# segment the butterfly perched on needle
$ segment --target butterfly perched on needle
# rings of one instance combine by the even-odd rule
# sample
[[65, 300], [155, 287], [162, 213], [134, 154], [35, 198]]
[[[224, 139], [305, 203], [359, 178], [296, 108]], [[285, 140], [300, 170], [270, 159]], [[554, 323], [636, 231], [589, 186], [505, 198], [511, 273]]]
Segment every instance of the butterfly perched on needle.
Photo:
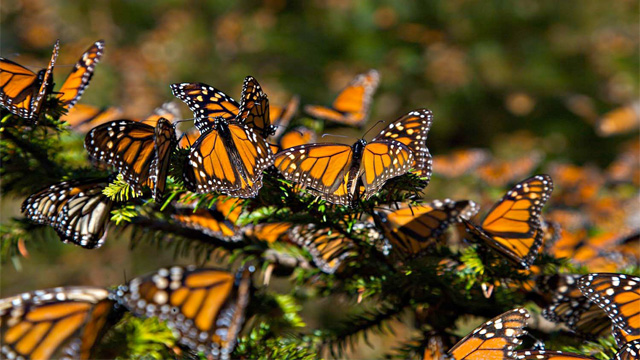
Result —
[[338, 95], [331, 106], [327, 107], [316, 105], [305, 105], [304, 111], [315, 118], [327, 120], [346, 125], [360, 127], [364, 125], [367, 121], [371, 104], [372, 98], [379, 84], [379, 73], [373, 69], [365, 73], [357, 75]]
[[514, 357], [514, 350], [522, 341], [518, 338], [526, 334], [526, 330], [522, 329], [526, 326], [530, 315], [525, 309], [518, 308], [506, 312], [486, 322], [482, 325], [474, 330], [451, 348], [447, 354], [451, 358], [458, 360], [513, 359]]
[[290, 241], [297, 245], [306, 249], [312, 255], [315, 265], [324, 272], [330, 274], [334, 273], [341, 265], [344, 259], [355, 255], [354, 246], [352, 241], [335, 229], [328, 227], [319, 227], [314, 224], [308, 224], [306, 225], [297, 225], [291, 229], [288, 237]]
[[[242, 102], [238, 108], [228, 96], [212, 87], [199, 83], [171, 84], [173, 94], [188, 105], [196, 117], [195, 124], [201, 134], [190, 149], [190, 153], [183, 172], [186, 188], [197, 193], [221, 192], [230, 196], [246, 198], [255, 197], [262, 186], [263, 171], [273, 164], [273, 154], [263, 135], [271, 134], [272, 130], [269, 120], [268, 99], [253, 77], [247, 77], [243, 87]], [[238, 109], [237, 116], [234, 109]]]
[[[365, 200], [380, 190], [387, 180], [408, 173], [412, 168], [430, 175], [430, 155], [426, 147], [426, 139], [431, 123], [431, 111], [424, 109], [411, 112], [392, 123], [368, 144], [363, 138], [352, 145], [331, 143], [303, 145], [283, 150], [276, 155], [274, 164], [287, 180], [297, 183], [312, 194], [334, 204], [349, 205], [360, 196]], [[364, 192], [360, 194], [360, 182], [364, 187]]]
[[113, 202], [102, 192], [111, 179], [107, 178], [79, 180], [66, 181], [52, 185], [29, 196], [22, 204], [21, 210], [31, 221], [52, 226], [63, 242], [69, 242], [90, 249], [100, 247], [104, 241], [108, 220], [110, 219]]
[[473, 238], [479, 240], [489, 246], [510, 261], [524, 269], [528, 269], [535, 260], [542, 245], [544, 233], [541, 228], [541, 211], [553, 191], [553, 183], [549, 175], [537, 175], [520, 182], [507, 192], [501, 200], [497, 202], [487, 214], [481, 224], [477, 225], [470, 221], [463, 219], [467, 231]]
[[[0, 104], [14, 114], [32, 121], [37, 121], [43, 104], [47, 96], [53, 92], [53, 68], [58, 55], [59, 47], [58, 40], [54, 46], [53, 54], [47, 68], [36, 73], [8, 59], [0, 58]], [[104, 41], [100, 40], [94, 43], [81, 57], [57, 92], [57, 97], [62, 106], [67, 110], [72, 108], [80, 98], [90, 82], [96, 65], [102, 57], [104, 49]]]
[[242, 269], [235, 275], [229, 272], [210, 268], [180, 267], [175, 266], [170, 268], [164, 268], [150, 274], [132, 279], [128, 284], [118, 287], [115, 294], [117, 300], [135, 315], [145, 317], [154, 316], [163, 321], [176, 333], [179, 343], [195, 353], [201, 352], [208, 358], [224, 360], [229, 359], [244, 321], [245, 310], [249, 302], [251, 286], [251, 268]]
[[92, 287], [60, 287], [52, 289], [40, 290], [0, 299], [0, 317], [2, 346], [0, 352], [5, 359], [85, 359], [94, 358], [93, 351], [107, 327], [115, 322], [121, 313], [114, 309], [114, 301], [110, 299], [108, 291], [102, 288]]
[[174, 126], [166, 119], [160, 118], [155, 126], [132, 120], [119, 120], [100, 125], [91, 130], [86, 136], [84, 145], [90, 157], [98, 162], [114, 166], [136, 193], [141, 194], [144, 186], [151, 188], [155, 200], [159, 202], [165, 190], [171, 152], [175, 145], [176, 139]]
[[189, 207], [180, 207], [176, 206], [175, 212], [171, 215], [174, 220], [185, 226], [202, 232], [207, 235], [227, 241], [240, 241], [242, 238], [242, 234], [237, 223], [239, 218], [242, 213], [242, 201], [237, 198], [231, 198], [221, 197], [210, 206], [193, 209]]
[[445, 199], [417, 205], [402, 204], [397, 209], [387, 208], [376, 208], [374, 212], [376, 221], [379, 223], [391, 245], [394, 253], [401, 257], [411, 257], [419, 255], [443, 236], [447, 228], [453, 223], [459, 222], [463, 219], [470, 219], [480, 210], [477, 204], [469, 200], [457, 201]]

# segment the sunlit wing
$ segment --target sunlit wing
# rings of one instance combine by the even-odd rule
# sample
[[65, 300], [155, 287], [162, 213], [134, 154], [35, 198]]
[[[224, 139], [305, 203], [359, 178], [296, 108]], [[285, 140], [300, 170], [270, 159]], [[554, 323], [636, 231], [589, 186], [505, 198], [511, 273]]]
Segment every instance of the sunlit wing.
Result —
[[196, 117], [194, 124], [202, 134], [207, 132], [211, 127], [216, 118], [221, 117], [228, 121], [235, 119], [238, 114], [240, 105], [233, 99], [224, 93], [208, 85], [201, 83], [183, 83], [179, 84], [171, 84], [172, 94], [187, 104]]
[[250, 127], [259, 135], [266, 139], [276, 131], [271, 125], [269, 105], [268, 98], [255, 78], [249, 76], [244, 79], [240, 107], [238, 111], [237, 122]]
[[103, 54], [104, 48], [104, 41], [102, 40], [96, 42], [83, 54], [78, 62], [77, 62], [69, 75], [58, 91], [59, 93], [58, 98], [64, 107], [68, 109], [72, 108], [80, 98], [87, 87], [93, 75], [95, 69], [95, 65], [99, 62]]
[[360, 167], [362, 172], [361, 178], [365, 189], [364, 199], [366, 199], [378, 192], [383, 185], [390, 179], [407, 173], [411, 168], [414, 158], [413, 152], [406, 146], [399, 142], [386, 140], [375, 140], [365, 146], [363, 153]]
[[302, 127], [297, 127], [283, 134], [279, 141], [280, 147], [282, 149], [288, 149], [297, 146], [313, 143], [317, 140], [317, 135], [313, 130], [300, 126]]

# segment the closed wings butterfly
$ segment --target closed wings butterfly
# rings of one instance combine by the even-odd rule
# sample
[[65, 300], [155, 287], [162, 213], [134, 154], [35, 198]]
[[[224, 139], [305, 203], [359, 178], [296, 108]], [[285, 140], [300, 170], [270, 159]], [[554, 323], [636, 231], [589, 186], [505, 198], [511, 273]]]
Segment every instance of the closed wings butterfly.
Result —
[[334, 273], [340, 266], [344, 259], [355, 254], [354, 247], [352, 241], [336, 230], [328, 227], [319, 227], [314, 224], [299, 225], [292, 228], [289, 237], [290, 241], [308, 250], [311, 255], [316, 266], [326, 273]]
[[276, 156], [275, 165], [287, 180], [298, 183], [309, 192], [332, 203], [343, 205], [349, 205], [361, 195], [359, 188], [361, 182], [365, 189], [362, 196], [365, 200], [378, 191], [391, 178], [405, 174], [412, 168], [430, 175], [430, 157], [425, 143], [430, 124], [430, 110], [419, 110], [411, 112], [391, 124], [369, 143], [362, 139], [351, 146], [340, 144], [315, 144], [303, 145], [281, 151]]
[[89, 132], [85, 139], [85, 148], [91, 157], [97, 161], [114, 166], [137, 193], [141, 193], [144, 186], [151, 188], [156, 201], [160, 201], [166, 186], [166, 178], [168, 174], [170, 155], [176, 141], [174, 126], [167, 120], [162, 117], [157, 123], [155, 127], [144, 123], [131, 120], [119, 120], [100, 125]]
[[498, 359], [510, 359], [514, 358], [514, 349], [521, 343], [520, 336], [527, 334], [523, 328], [527, 325], [527, 321], [530, 316], [525, 309], [515, 309], [506, 312], [488, 321], [473, 331], [454, 346], [447, 354], [456, 360], [475, 360]]
[[530, 175], [543, 158], [539, 153], [534, 152], [513, 160], [504, 160], [494, 159], [478, 167], [475, 172], [480, 179], [491, 186], [500, 187], [510, 184], [526, 176]]
[[242, 212], [242, 201], [236, 198], [227, 198], [223, 197], [210, 206], [203, 208], [192, 209], [192, 208], [177, 207], [172, 216], [174, 220], [189, 228], [198, 230], [210, 236], [216, 237], [228, 241], [238, 241], [242, 239], [241, 233], [237, 223], [238, 219]]
[[83, 54], [70, 73], [67, 78], [58, 91], [58, 99], [66, 109], [70, 109], [75, 105], [82, 95], [87, 87], [93, 75], [95, 69], [95, 65], [100, 62], [104, 51], [104, 41], [101, 40], [96, 42], [86, 51]]
[[94, 358], [93, 353], [94, 347], [104, 332], [106, 325], [115, 322], [118, 312], [113, 310], [114, 301], [110, 300], [108, 291], [102, 288], [90, 287], [62, 287], [21, 294], [0, 300], [0, 317], [2, 346], [0, 352], [5, 359], [85, 359]]
[[215, 269], [174, 266], [170, 268], [164, 268], [146, 276], [136, 278], [116, 290], [116, 299], [137, 316], [154, 316], [163, 321], [177, 333], [179, 343], [189, 348], [195, 353], [202, 352], [208, 358], [227, 360], [235, 346], [237, 336], [243, 326], [245, 309], [249, 301], [251, 282], [251, 271], [247, 269], [239, 271], [237, 275], [224, 271]]
[[[268, 106], [266, 98], [242, 95], [244, 100], [237, 115], [235, 115], [235, 102], [224, 94], [204, 84], [175, 84], [171, 86], [174, 95], [186, 103], [194, 112], [196, 119], [195, 125], [202, 134], [191, 147], [187, 163], [184, 169], [185, 186], [190, 190], [199, 193], [220, 192], [231, 196], [246, 198], [255, 197], [262, 186], [263, 171], [273, 164], [273, 153], [263, 137], [257, 131], [266, 131], [271, 128], [268, 124]], [[257, 90], [260, 85], [251, 87]]]
[[32, 121], [37, 121], [42, 106], [47, 94], [51, 93], [53, 85], [52, 75], [54, 65], [58, 55], [59, 47], [59, 42], [56, 40], [51, 59], [47, 68], [35, 73], [21, 65], [4, 58], [0, 58], [0, 105], [6, 108], [12, 113], [16, 115]]
[[475, 215], [479, 209], [478, 205], [469, 200], [457, 201], [446, 199], [412, 206], [408, 204], [403, 204], [396, 209], [380, 208], [375, 210], [376, 219], [379, 223], [391, 245], [394, 253], [401, 257], [411, 257], [420, 254], [441, 237], [449, 226], [453, 223], [459, 222], [463, 219], [469, 219]]
[[307, 105], [304, 109], [307, 113], [314, 117], [347, 125], [360, 127], [364, 125], [367, 121], [372, 98], [379, 84], [379, 73], [375, 70], [371, 70], [366, 73], [357, 75], [339, 94], [334, 101], [331, 107], [327, 107], [316, 105]]
[[22, 203], [22, 212], [31, 220], [37, 223], [49, 225], [54, 228], [63, 242], [70, 242], [90, 249], [100, 247], [104, 241], [107, 223], [111, 216], [112, 201], [101, 191], [108, 185], [109, 179], [91, 179], [89, 180], [74, 180], [57, 183], [31, 195]]
[[540, 216], [542, 208], [549, 198], [553, 189], [552, 179], [547, 175], [538, 175], [522, 181], [509, 190], [503, 198], [495, 204], [485, 217], [480, 226], [466, 220], [464, 222], [468, 232], [476, 239], [480, 240], [514, 263], [524, 269], [528, 269], [534, 261], [538, 254], [544, 234], [541, 228], [541, 221]]

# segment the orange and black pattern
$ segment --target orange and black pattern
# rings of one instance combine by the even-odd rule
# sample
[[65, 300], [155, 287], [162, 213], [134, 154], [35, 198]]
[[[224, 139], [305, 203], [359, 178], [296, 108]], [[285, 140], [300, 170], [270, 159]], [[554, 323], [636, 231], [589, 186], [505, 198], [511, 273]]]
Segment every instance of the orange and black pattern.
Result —
[[553, 189], [553, 183], [549, 175], [538, 175], [522, 181], [512, 188], [500, 201], [496, 203], [479, 226], [469, 221], [464, 221], [467, 230], [473, 237], [482, 241], [514, 263], [527, 270], [536, 258], [542, 243], [543, 235], [540, 216], [542, 208], [549, 198]]
[[211, 206], [195, 209], [178, 207], [172, 215], [173, 219], [185, 226], [202, 232], [210, 236], [222, 239], [226, 241], [241, 241], [242, 235], [239, 227], [237, 224], [238, 219], [242, 212], [242, 200], [235, 198], [230, 198], [222, 197]]
[[23, 202], [21, 210], [29, 219], [37, 223], [49, 225], [54, 228], [63, 242], [70, 242], [90, 249], [100, 247], [104, 241], [108, 221], [111, 216], [110, 212], [113, 204], [102, 191], [108, 184], [109, 179], [93, 179], [89, 180], [74, 180], [57, 183], [31, 195]]
[[113, 302], [109, 297], [109, 293], [106, 289], [91, 287], [66, 287], [35, 291], [14, 296], [0, 300], [0, 317], [2, 346], [0, 351], [5, 359], [36, 359], [40, 360], [64, 358], [69, 359], [93, 359], [92, 352], [93, 348], [103, 334], [106, 325], [114, 320]]
[[314, 224], [294, 226], [291, 230], [289, 236], [290, 241], [306, 249], [312, 256], [315, 265], [324, 272], [330, 274], [335, 272], [346, 258], [354, 255], [353, 242], [335, 229], [327, 227], [318, 227]]
[[130, 120], [119, 120], [100, 125], [89, 132], [85, 139], [85, 148], [91, 157], [98, 162], [114, 166], [124, 177], [137, 193], [142, 193], [142, 187], [147, 186], [152, 189], [153, 195], [156, 201], [160, 201], [165, 189], [171, 151], [176, 141], [176, 137], [174, 127], [167, 119], [161, 118], [154, 127], [141, 122]]
[[571, 353], [561, 351], [543, 350], [520, 350], [515, 352], [515, 359], [522, 360], [595, 360], [595, 358], [587, 356]]
[[104, 52], [104, 40], [99, 40], [92, 45], [81, 57], [79, 61], [77, 62], [69, 75], [58, 91], [59, 92], [58, 99], [66, 109], [71, 109], [78, 101], [87, 87], [93, 75], [95, 69], [95, 65], [100, 62]]
[[526, 334], [525, 327], [530, 316], [526, 310], [520, 308], [508, 311], [488, 321], [473, 331], [454, 346], [447, 354], [456, 360], [475, 360], [498, 359], [509, 359], [514, 358], [514, 350], [522, 341], [518, 338]]
[[136, 316], [155, 316], [166, 323], [178, 336], [178, 342], [196, 353], [202, 352], [207, 358], [227, 360], [234, 349], [237, 337], [244, 323], [244, 313], [249, 301], [251, 286], [251, 272], [249, 268], [240, 271], [235, 275], [226, 271], [214, 269], [175, 266], [170, 268], [164, 268], [146, 276], [135, 278], [115, 291], [116, 299]]
[[379, 73], [375, 70], [370, 70], [369, 72], [358, 75], [343, 89], [334, 101], [331, 107], [327, 107], [316, 105], [306, 105], [304, 109], [307, 113], [316, 118], [327, 120], [342, 124], [360, 127], [364, 125], [367, 121], [373, 95], [378, 87], [379, 81]]

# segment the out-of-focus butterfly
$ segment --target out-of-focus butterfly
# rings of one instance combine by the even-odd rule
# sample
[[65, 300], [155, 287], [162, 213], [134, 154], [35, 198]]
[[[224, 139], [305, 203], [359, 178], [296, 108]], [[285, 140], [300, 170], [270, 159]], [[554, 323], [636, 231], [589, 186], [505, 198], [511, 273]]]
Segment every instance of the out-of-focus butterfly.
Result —
[[553, 202], [567, 206], [578, 206], [589, 202], [593, 200], [603, 186], [604, 180], [598, 169], [593, 167], [559, 163], [553, 163], [549, 168], [549, 172], [553, 179], [557, 190]]
[[4, 58], [0, 58], [0, 105], [6, 108], [12, 113], [16, 115], [32, 121], [37, 121], [42, 105], [45, 100], [46, 95], [51, 93], [53, 86], [52, 74], [54, 65], [58, 55], [59, 47], [59, 41], [56, 41], [48, 67], [36, 73], [10, 60]]
[[100, 247], [104, 241], [107, 223], [110, 218], [110, 213], [113, 203], [102, 191], [108, 185], [109, 179], [103, 177], [102, 179], [78, 180], [66, 181], [52, 185], [31, 195], [23, 202], [21, 210], [29, 219], [37, 223], [49, 225], [53, 227], [63, 242], [70, 242], [89, 249]]
[[448, 178], [456, 178], [469, 173], [490, 159], [490, 155], [488, 151], [483, 149], [463, 149], [461, 150], [457, 150], [447, 155], [439, 155], [433, 157], [433, 172]]
[[105, 289], [92, 287], [60, 287], [55, 289], [39, 290], [10, 297], [0, 300], [0, 317], [2, 346], [0, 352], [5, 359], [56, 359], [60, 358], [77, 359], [86, 359], [93, 358], [92, 353], [94, 346], [103, 334], [107, 324], [115, 322], [117, 311], [112, 311], [114, 303]]
[[607, 273], [593, 273], [581, 277], [578, 282], [578, 286], [584, 295], [603, 309], [615, 326], [630, 335], [640, 335], [640, 277], [621, 274]]
[[295, 115], [298, 109], [300, 101], [298, 96], [293, 96], [285, 106], [281, 106], [273, 105], [270, 106], [270, 115], [271, 123], [275, 130], [273, 137], [277, 139], [281, 138], [290, 122]]
[[602, 310], [582, 294], [578, 287], [578, 279], [583, 275], [565, 274], [556, 274], [548, 276], [540, 276], [536, 281], [537, 288], [543, 293], [552, 295], [551, 304], [543, 309], [542, 315], [548, 320], [554, 322], [563, 323], [571, 330], [580, 336], [593, 339], [602, 336], [608, 335], [611, 327], [611, 323]]
[[290, 241], [308, 250], [311, 255], [316, 266], [324, 272], [330, 274], [335, 272], [340, 266], [344, 259], [355, 254], [352, 241], [336, 230], [329, 227], [318, 227], [312, 223], [307, 225], [299, 225], [292, 228], [289, 234]]
[[115, 107], [98, 108], [94, 106], [82, 104], [77, 104], [66, 114], [61, 117], [62, 120], [69, 124], [70, 128], [74, 131], [82, 134], [86, 133], [96, 126], [102, 124], [119, 119], [122, 114], [122, 109]]
[[546, 350], [519, 350], [515, 352], [515, 359], [522, 360], [596, 360], [595, 358], [588, 356], [560, 351]]
[[[363, 138], [353, 145], [335, 144], [336, 143], [303, 145], [283, 150], [276, 155], [275, 165], [287, 180], [298, 183], [310, 193], [335, 204], [348, 205], [361, 196], [365, 200], [377, 192], [391, 178], [405, 174], [412, 168], [422, 173], [428, 178], [431, 171], [431, 157], [426, 147], [426, 137], [431, 124], [431, 111], [424, 109], [411, 112], [391, 124], [368, 144]], [[364, 187], [364, 193], [360, 194], [360, 181]]]
[[542, 244], [543, 232], [541, 228], [541, 210], [550, 196], [553, 189], [553, 183], [549, 175], [537, 175], [520, 182], [507, 192], [503, 198], [495, 204], [485, 217], [480, 226], [463, 219], [465, 226], [473, 238], [479, 239], [515, 264], [524, 269], [528, 269], [535, 259]]
[[530, 174], [535, 169], [542, 159], [542, 156], [538, 153], [535, 152], [514, 160], [499, 160], [494, 158], [493, 160], [480, 166], [476, 169], [476, 173], [481, 180], [491, 186], [498, 187], [502, 187], [520, 179]]
[[423, 355], [423, 360], [441, 360], [446, 359], [445, 355], [446, 351], [441, 337], [439, 336], [430, 336], [427, 341]]
[[185, 346], [195, 353], [202, 352], [205, 356], [215, 359], [228, 359], [235, 346], [237, 336], [243, 326], [245, 309], [249, 301], [251, 286], [251, 270], [248, 268], [241, 270], [235, 275], [226, 271], [208, 268], [182, 267], [175, 266], [170, 268], [163, 268], [151, 274], [133, 279], [128, 284], [120, 286], [115, 292], [117, 300], [134, 314], [143, 317], [154, 316], [163, 321], [177, 333], [179, 343]]
[[312, 130], [303, 126], [299, 126], [285, 133], [278, 139], [277, 136], [273, 136], [278, 140], [278, 145], [271, 145], [272, 150], [275, 153], [279, 152], [282, 149], [286, 149], [291, 148], [297, 146], [313, 143], [317, 140], [317, 134]]
[[513, 350], [521, 343], [520, 336], [526, 334], [526, 330], [522, 329], [527, 325], [527, 321], [530, 316], [526, 310], [521, 308], [517, 308], [506, 312], [488, 321], [474, 330], [449, 350], [448, 355], [456, 360], [475, 360], [498, 359], [509, 359], [513, 358]]
[[596, 124], [596, 132], [601, 136], [608, 136], [630, 132], [640, 127], [640, 102], [635, 102], [628, 105], [617, 108], [607, 113], [600, 118]]
[[276, 222], [272, 223], [263, 223], [254, 225], [250, 225], [243, 228], [243, 233], [248, 237], [254, 240], [269, 243], [273, 243], [277, 241], [289, 241], [289, 232], [293, 225], [292, 223], [286, 222]]
[[91, 130], [85, 138], [85, 147], [90, 157], [100, 163], [112, 165], [123, 175], [126, 182], [138, 193], [142, 193], [142, 187], [147, 186], [152, 189], [153, 196], [156, 201], [160, 201], [166, 186], [166, 180], [169, 168], [170, 155], [176, 141], [174, 126], [166, 119], [160, 118], [155, 127], [141, 122], [130, 120], [119, 120], [101, 125]]
[[256, 196], [262, 185], [263, 171], [273, 164], [273, 155], [263, 135], [270, 134], [272, 130], [269, 120], [268, 99], [252, 77], [248, 77], [243, 88], [243, 100], [236, 117], [235, 112], [236, 107], [232, 99], [212, 87], [202, 84], [191, 84], [187, 83], [171, 85], [173, 94], [188, 105], [196, 116], [195, 125], [202, 134], [191, 147], [188, 161], [184, 169], [185, 186], [190, 190], [198, 193], [221, 192], [231, 196], [247, 198]]
[[613, 162], [606, 168], [606, 174], [608, 181], [615, 184], [622, 183], [630, 183], [636, 185], [640, 185], [640, 140], [637, 139], [623, 145], [621, 151]]
[[202, 232], [210, 236], [222, 239], [226, 241], [238, 241], [242, 239], [242, 235], [237, 225], [238, 219], [242, 212], [242, 200], [235, 198], [227, 198], [225, 197], [216, 201], [211, 207], [194, 209], [188, 208], [176, 208], [176, 212], [172, 214], [172, 218], [185, 226]]
[[155, 127], [160, 120], [163, 119], [167, 120], [171, 123], [174, 123], [181, 118], [181, 113], [178, 107], [176, 102], [167, 102], [154, 109], [152, 113], [145, 118], [139, 121], [145, 124]]
[[390, 241], [394, 253], [402, 257], [409, 257], [419, 255], [443, 235], [450, 224], [466, 219], [468, 220], [478, 212], [479, 208], [474, 202], [466, 200], [460, 201], [455, 201], [448, 199], [412, 206], [407, 204], [402, 205], [396, 209], [384, 208], [375, 209], [375, 218], [379, 223], [384, 232], [385, 237]]
[[373, 95], [379, 84], [379, 73], [373, 69], [365, 73], [357, 75], [339, 94], [330, 107], [326, 107], [317, 105], [305, 105], [305, 112], [316, 118], [328, 120], [347, 125], [360, 127], [364, 125], [367, 121]]

